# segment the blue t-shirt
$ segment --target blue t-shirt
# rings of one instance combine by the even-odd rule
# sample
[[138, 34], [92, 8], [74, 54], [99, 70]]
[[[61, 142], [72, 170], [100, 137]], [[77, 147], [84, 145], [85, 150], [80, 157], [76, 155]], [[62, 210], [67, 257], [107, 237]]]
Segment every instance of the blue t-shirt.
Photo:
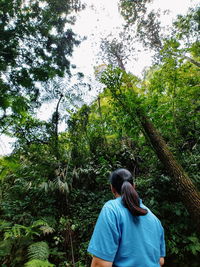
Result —
[[125, 206], [123, 205], [121, 197], [111, 200], [106, 203], [102, 209], [98, 219], [91, 239], [89, 244], [88, 251], [95, 256], [104, 260], [107, 261], [113, 262], [113, 266], [118, 267], [156, 267], [160, 266], [159, 261], [160, 257], [165, 257], [165, 251], [164, 230], [159, 220], [147, 207], [140, 203], [140, 207], [147, 209], [148, 213], [144, 216], [133, 216]]

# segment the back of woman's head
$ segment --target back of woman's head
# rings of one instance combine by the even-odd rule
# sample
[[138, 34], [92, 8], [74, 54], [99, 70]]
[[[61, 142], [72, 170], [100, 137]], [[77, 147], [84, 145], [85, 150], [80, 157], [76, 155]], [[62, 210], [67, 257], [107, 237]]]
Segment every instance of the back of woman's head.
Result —
[[147, 210], [140, 207], [140, 204], [139, 197], [134, 187], [133, 177], [131, 173], [127, 170], [122, 168], [120, 168], [111, 173], [110, 177], [110, 181], [113, 187], [119, 195], [121, 195], [124, 206], [130, 211], [132, 215], [137, 216], [142, 216], [147, 214]]

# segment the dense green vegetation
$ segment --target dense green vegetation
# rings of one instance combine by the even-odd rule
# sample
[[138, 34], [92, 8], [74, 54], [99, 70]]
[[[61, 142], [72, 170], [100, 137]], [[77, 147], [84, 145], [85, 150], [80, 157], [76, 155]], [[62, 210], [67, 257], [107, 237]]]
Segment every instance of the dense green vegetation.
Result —
[[[104, 89], [90, 105], [84, 105], [79, 109], [71, 113], [66, 132], [58, 134], [58, 124], [60, 119], [59, 106], [61, 100], [65, 102], [64, 91], [58, 89], [57, 98], [57, 109], [48, 123], [35, 118], [35, 110], [42, 102], [42, 93], [46, 95], [45, 86], [55, 78], [70, 74], [70, 63], [65, 57], [71, 55], [73, 48], [78, 42], [71, 30], [66, 30], [65, 23], [69, 22], [62, 12], [69, 14], [73, 9], [77, 10], [79, 1], [66, 1], [68, 7], [65, 11], [57, 0], [31, 1], [31, 8], [22, 5], [23, 1], [8, 1], [0, 0], [1, 10], [0, 14], [4, 19], [0, 31], [4, 33], [5, 38], [0, 44], [4, 49], [0, 55], [2, 62], [0, 66], [2, 72], [0, 101], [1, 131], [16, 137], [15, 149], [11, 155], [0, 157], [0, 265], [6, 267], [25, 266], [29, 267], [46, 266], [74, 266], [78, 267], [89, 266], [91, 258], [86, 251], [98, 214], [104, 202], [112, 198], [108, 181], [109, 172], [119, 167], [125, 167], [135, 174], [138, 193], [143, 201], [161, 220], [165, 229], [167, 249], [166, 267], [199, 267], [200, 247], [198, 220], [194, 219], [183, 199], [187, 192], [180, 193], [180, 189], [166, 165], [160, 161], [144, 128], [142, 118], [147, 118], [161, 134], [177, 160], [181, 164], [198, 192], [200, 188], [199, 170], [200, 166], [200, 139], [199, 135], [200, 129], [199, 111], [200, 107], [200, 81], [199, 68], [200, 56], [198, 34], [200, 13], [199, 9], [192, 10], [185, 16], [179, 16], [174, 25], [174, 30], [168, 38], [160, 39], [160, 46], [157, 52], [157, 62], [144, 75], [142, 79], [122, 69], [111, 65], [102, 73], [97, 73], [100, 80], [104, 85]], [[43, 34], [43, 41], [39, 46], [33, 45], [33, 53], [28, 54], [29, 50], [26, 35], [34, 39], [34, 43], [39, 42]], [[59, 34], [55, 38], [52, 28], [59, 26], [56, 30]], [[120, 1], [128, 8], [128, 1]], [[7, 76], [3, 76], [5, 72], [9, 72]], [[45, 3], [41, 7], [39, 2]], [[54, 16], [50, 16], [54, 10]], [[57, 45], [62, 42], [63, 46]]]

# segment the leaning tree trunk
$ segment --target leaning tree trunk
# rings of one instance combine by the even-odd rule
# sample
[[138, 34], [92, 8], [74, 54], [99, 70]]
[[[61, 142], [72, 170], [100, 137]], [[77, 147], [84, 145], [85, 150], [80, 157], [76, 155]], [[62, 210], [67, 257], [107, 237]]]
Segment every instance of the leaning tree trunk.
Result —
[[175, 182], [178, 193], [179, 193], [183, 203], [184, 203], [186, 208], [190, 214], [195, 220], [200, 225], [200, 194], [195, 186], [182, 167], [177, 161], [174, 157], [172, 153], [169, 149], [166, 143], [158, 131], [146, 116], [142, 115], [138, 110], [137, 114], [140, 120], [141, 124], [153, 147], [157, 155], [160, 160], [168, 170], [173, 177]]
[[[169, 149], [166, 143], [158, 131], [153, 124], [143, 112], [141, 112], [140, 107], [136, 108], [134, 115], [127, 105], [117, 94], [116, 96], [115, 90], [110, 89], [112, 93], [114, 98], [118, 100], [120, 105], [123, 106], [124, 110], [131, 116], [135, 119], [135, 115], [137, 116], [141, 124], [142, 130], [147, 136], [157, 155], [160, 160], [167, 169], [173, 178], [176, 185], [176, 189], [180, 195], [182, 201], [185, 205], [186, 208], [197, 224], [200, 225], [200, 194], [199, 192], [180, 164], [177, 161], [174, 157], [172, 153]], [[123, 63], [122, 59], [117, 58], [119, 66], [125, 72], [125, 67]]]
[[135, 119], [135, 116], [137, 116], [140, 122], [143, 133], [147, 136], [158, 157], [165, 167], [169, 172], [173, 178], [173, 180], [176, 185], [177, 192], [180, 194], [180, 197], [186, 208], [197, 224], [200, 225], [200, 194], [199, 192], [180, 164], [177, 161], [168, 147], [162, 136], [149, 119], [145, 113], [141, 111], [140, 107], [136, 108], [135, 112], [130, 109], [116, 94], [112, 92], [114, 98], [118, 100], [120, 105], [122, 106], [127, 113]]

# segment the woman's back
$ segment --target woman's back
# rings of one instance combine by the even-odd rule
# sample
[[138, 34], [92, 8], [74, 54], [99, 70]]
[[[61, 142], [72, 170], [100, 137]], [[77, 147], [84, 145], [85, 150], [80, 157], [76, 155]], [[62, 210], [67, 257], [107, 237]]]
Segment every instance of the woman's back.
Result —
[[132, 174], [127, 170], [122, 168], [114, 171], [110, 174], [111, 189], [116, 199], [107, 202], [102, 209], [95, 227], [88, 249], [89, 252], [94, 255], [91, 266], [108, 267], [114, 266], [117, 267], [157, 267], [164, 264], [165, 250], [164, 232], [161, 224], [157, 217], [146, 207], [142, 203], [135, 189], [135, 186]]
[[120, 267], [158, 267], [160, 257], [165, 255], [165, 249], [163, 229], [160, 222], [154, 214], [141, 203], [140, 206], [148, 210], [148, 213], [144, 216], [133, 216], [128, 209], [124, 207], [121, 197], [119, 197], [114, 200], [108, 201], [104, 206], [99, 216], [88, 250], [91, 253], [102, 259], [113, 262], [113, 266]]

